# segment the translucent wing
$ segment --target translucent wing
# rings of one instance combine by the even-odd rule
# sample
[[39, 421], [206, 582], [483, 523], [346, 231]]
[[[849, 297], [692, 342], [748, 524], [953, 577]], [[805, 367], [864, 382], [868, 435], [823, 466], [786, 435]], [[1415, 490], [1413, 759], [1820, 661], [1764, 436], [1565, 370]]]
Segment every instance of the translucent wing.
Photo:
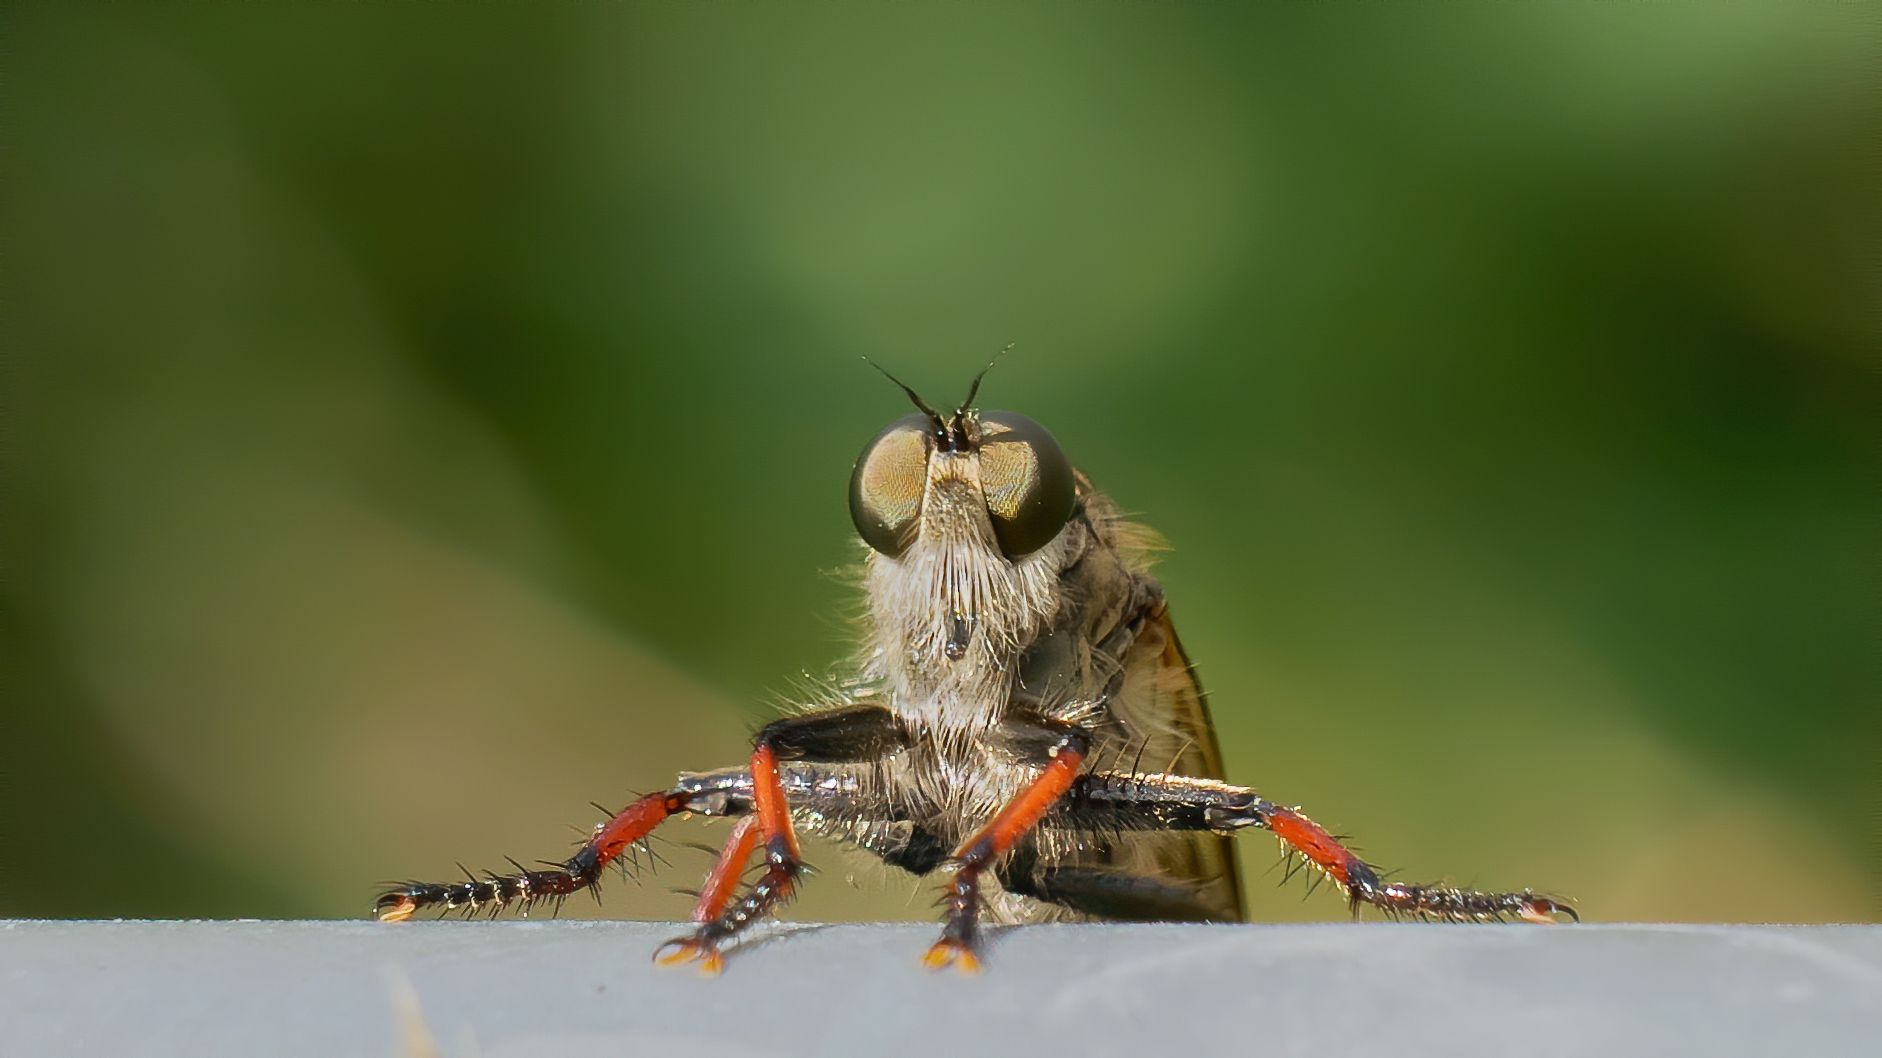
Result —
[[[1168, 771], [1201, 778], [1225, 779], [1222, 757], [1200, 684], [1165, 608], [1159, 610], [1124, 657], [1125, 676], [1113, 711], [1121, 721], [1135, 728], [1145, 747], [1136, 766], [1143, 770]], [[1100, 859], [1127, 870], [1142, 871], [1147, 864], [1160, 878], [1191, 888], [1195, 902], [1214, 920], [1243, 922], [1245, 911], [1234, 844], [1230, 837], [1204, 832], [1151, 835], [1100, 852]]]
[[[1172, 772], [1199, 778], [1225, 779], [1221, 756], [1200, 685], [1170, 620], [1160, 584], [1146, 570], [1159, 542], [1150, 532], [1125, 520], [1110, 501], [1081, 476], [1078, 480], [1090, 545], [1062, 575], [1064, 603], [1051, 630], [1020, 659], [1014, 706], [1024, 713], [1041, 713], [1080, 723], [1096, 737], [1092, 767], [1112, 771]], [[1085, 907], [1103, 906], [1106, 918], [1244, 921], [1245, 913], [1234, 848], [1229, 837], [1211, 833], [1134, 831], [1123, 835], [1080, 835], [1075, 849], [1060, 848], [1041, 869], [1078, 875], [1088, 887]]]

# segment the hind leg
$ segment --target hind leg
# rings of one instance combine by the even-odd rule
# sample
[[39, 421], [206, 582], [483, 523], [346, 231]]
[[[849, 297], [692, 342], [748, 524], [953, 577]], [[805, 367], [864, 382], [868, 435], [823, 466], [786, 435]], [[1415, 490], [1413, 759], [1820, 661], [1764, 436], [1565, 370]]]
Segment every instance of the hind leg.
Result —
[[1270, 802], [1248, 789], [1216, 781], [1181, 776], [1095, 773], [1079, 776], [1048, 825], [1112, 833], [1133, 830], [1209, 830], [1226, 833], [1249, 827], [1267, 828], [1296, 854], [1343, 890], [1355, 912], [1363, 905], [1376, 906], [1389, 915], [1460, 921], [1500, 920], [1509, 916], [1537, 923], [1555, 922], [1557, 915], [1579, 918], [1567, 902], [1526, 889], [1512, 892], [1489, 892], [1439, 885], [1418, 885], [1383, 881], [1376, 869], [1344, 846], [1340, 840], [1298, 810]]
[[1194, 885], [1112, 868], [1075, 865], [1040, 866], [1032, 855], [1017, 854], [997, 868], [997, 875], [1006, 890], [1101, 919], [1143, 922], [1207, 922], [1224, 920], [1197, 893]]

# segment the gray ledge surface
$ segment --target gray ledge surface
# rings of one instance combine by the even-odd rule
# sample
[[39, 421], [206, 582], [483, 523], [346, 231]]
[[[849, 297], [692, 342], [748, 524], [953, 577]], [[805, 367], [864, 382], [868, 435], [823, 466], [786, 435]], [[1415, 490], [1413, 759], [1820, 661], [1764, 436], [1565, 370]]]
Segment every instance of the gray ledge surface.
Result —
[[1085, 1056], [1320, 1055], [1849, 1055], [1872, 1053], [1882, 1035], [1882, 926], [1455, 926], [1379, 924], [1211, 926], [1071, 925], [1031, 927], [994, 934], [982, 976], [927, 972], [917, 964], [935, 930], [907, 924], [784, 927], [734, 953], [720, 978], [650, 964], [650, 953], [681, 926], [638, 922], [23, 922], [0, 922], [0, 1051], [15, 1055], [366, 1056], [700, 1055], [704, 1056], [1025, 1054]]

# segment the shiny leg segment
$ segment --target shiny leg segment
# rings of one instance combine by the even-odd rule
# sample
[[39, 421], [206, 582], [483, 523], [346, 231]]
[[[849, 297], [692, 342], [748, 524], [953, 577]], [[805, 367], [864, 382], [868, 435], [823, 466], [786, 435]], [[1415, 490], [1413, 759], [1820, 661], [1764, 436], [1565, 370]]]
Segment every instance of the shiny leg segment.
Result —
[[779, 761], [854, 762], [879, 759], [906, 745], [906, 735], [891, 713], [878, 707], [864, 706], [789, 718], [769, 724], [756, 738], [750, 766], [752, 810], [756, 827], [756, 836], [734, 835], [720, 863], [722, 869], [730, 857], [742, 864], [752, 846], [740, 857], [735, 842], [762, 842], [765, 869], [737, 900], [729, 900], [729, 880], [724, 880], [726, 895], [708, 891], [714, 906], [709, 906], [705, 893], [695, 915], [701, 922], [691, 935], [668, 942], [656, 954], [656, 961], [666, 965], [699, 962], [703, 971], [714, 974], [722, 965], [721, 946], [791, 898], [805, 869], [791, 817], [791, 807]]
[[[683, 775], [670, 789], [640, 798], [595, 828], [592, 836], [564, 861], [532, 870], [512, 861], [513, 873], [490, 873], [456, 882], [402, 882], [379, 895], [374, 914], [382, 921], [400, 921], [426, 910], [498, 913], [516, 907], [526, 912], [544, 901], [558, 906], [568, 896], [584, 889], [594, 891], [606, 868], [632, 855], [660, 824], [677, 814], [741, 817], [754, 811], [754, 779], [745, 768]], [[854, 785], [840, 770], [798, 765], [789, 769], [779, 780], [797, 804], [832, 818], [858, 814]], [[709, 876], [707, 890], [711, 892], [713, 879]]]
[[728, 814], [737, 803], [741, 785], [749, 789], [750, 779], [738, 773], [719, 773], [719, 782], [688, 788], [684, 786], [644, 796], [595, 828], [593, 835], [567, 860], [532, 871], [511, 860], [516, 871], [447, 883], [405, 882], [379, 895], [374, 912], [381, 921], [401, 921], [427, 909], [500, 912], [516, 905], [526, 912], [541, 901], [552, 901], [558, 906], [568, 895], [595, 885], [605, 869], [642, 843], [660, 823], [677, 813]]
[[1564, 901], [1526, 889], [1512, 892], [1488, 892], [1445, 886], [1384, 882], [1376, 869], [1345, 847], [1334, 835], [1299, 811], [1267, 801], [1249, 789], [1210, 780], [1167, 775], [1093, 773], [1079, 777], [1045, 825], [1104, 831], [1205, 829], [1225, 833], [1252, 826], [1272, 831], [1288, 851], [1333, 881], [1347, 897], [1355, 914], [1362, 905], [1375, 906], [1390, 916], [1460, 921], [1500, 920], [1511, 917], [1538, 923], [1556, 922], [1558, 915], [1577, 920], [1577, 913]]

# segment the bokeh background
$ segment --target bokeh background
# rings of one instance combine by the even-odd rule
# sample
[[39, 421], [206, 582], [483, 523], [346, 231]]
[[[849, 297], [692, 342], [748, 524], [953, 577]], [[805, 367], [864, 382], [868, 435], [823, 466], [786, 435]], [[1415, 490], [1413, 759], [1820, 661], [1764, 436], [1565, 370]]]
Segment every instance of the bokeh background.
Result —
[[[1212, 699], [1233, 777], [1308, 809], [1408, 876], [1565, 891], [1594, 919], [1867, 920], [1882, 900], [1877, 589], [1876, 146], [1882, 139], [1875, 19], [1842, 4], [343, 4], [12, 5], [6, 14], [7, 476], [0, 914], [62, 916], [363, 916], [377, 881], [560, 854], [596, 813], [683, 770], [731, 763], [781, 696], [842, 658], [853, 601], [837, 572], [858, 557], [842, 497], [855, 452], [904, 402], [857, 358], [868, 353], [943, 401], [1010, 340], [982, 402], [1040, 418], [1098, 482], [1173, 541], [1161, 574]], [[927, 895], [823, 851], [798, 917], [929, 917]], [[680, 916], [719, 829], [680, 825], [657, 876], [609, 891], [609, 915]], [[1243, 842], [1257, 916], [1341, 918], [1338, 898], [1276, 887], [1269, 840]]]

